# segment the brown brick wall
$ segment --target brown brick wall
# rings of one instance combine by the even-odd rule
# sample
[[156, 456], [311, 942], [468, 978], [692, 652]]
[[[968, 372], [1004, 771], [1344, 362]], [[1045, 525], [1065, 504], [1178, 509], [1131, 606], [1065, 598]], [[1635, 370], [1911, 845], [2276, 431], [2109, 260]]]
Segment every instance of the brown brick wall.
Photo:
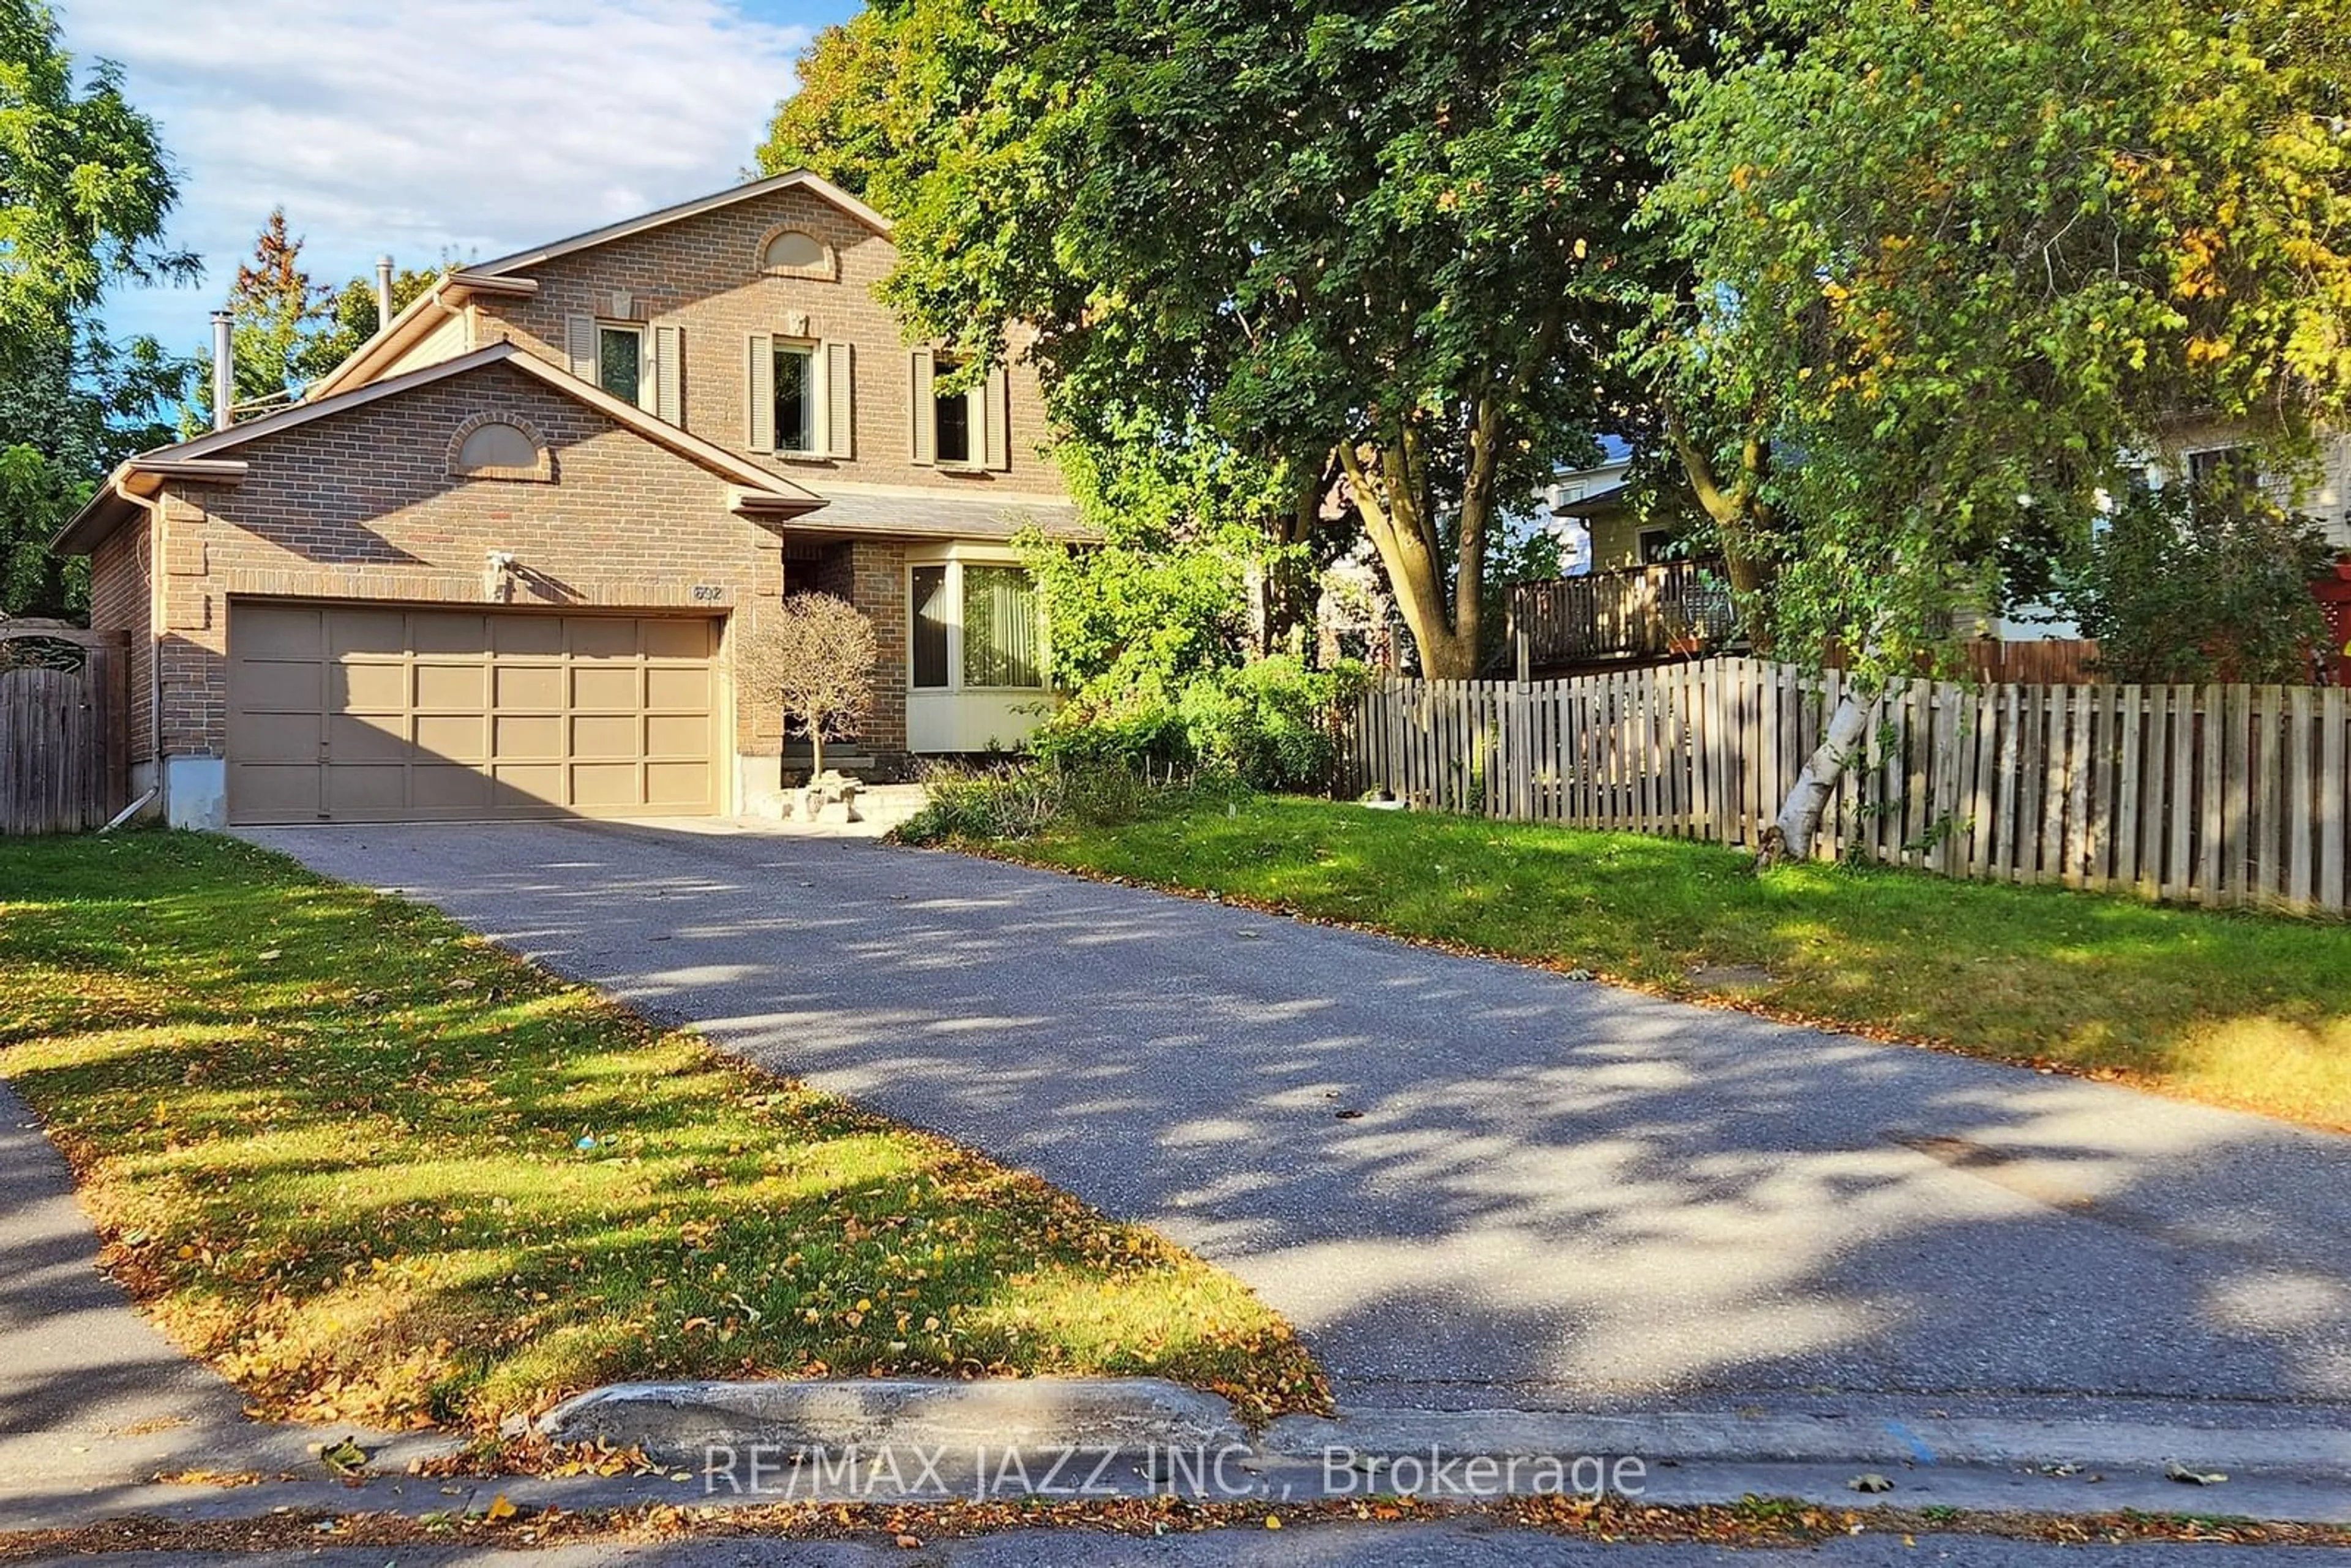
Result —
[[[906, 344], [897, 320], [879, 303], [872, 291], [895, 263], [894, 246], [848, 214], [804, 191], [789, 190], [758, 197], [524, 269], [540, 287], [529, 300], [484, 300], [477, 329], [479, 343], [507, 338], [556, 364], [568, 366], [565, 317], [581, 313], [612, 319], [612, 293], [630, 294], [630, 319], [682, 326], [684, 403], [687, 429], [731, 450], [747, 452], [745, 337], [753, 331], [783, 334], [788, 315], [805, 313], [810, 336], [853, 343], [853, 458], [846, 461], [781, 460], [752, 453], [753, 459], [821, 493], [827, 477], [877, 484], [925, 486], [978, 499], [993, 489], [1059, 494], [1060, 480], [1039, 453], [1048, 435], [1034, 369], [1021, 363], [1009, 368], [1010, 469], [1001, 473], [967, 474], [913, 465], [909, 459], [910, 371]], [[781, 225], [800, 226], [831, 246], [838, 260], [838, 281], [765, 276], [757, 267], [761, 243]]]
[[[780, 547], [773, 533], [728, 511], [726, 484], [713, 475], [507, 366], [495, 365], [257, 439], [237, 451], [251, 474], [237, 486], [171, 484], [164, 501], [164, 741], [168, 752], [220, 755], [225, 743], [225, 653], [234, 595], [295, 596], [416, 602], [575, 604], [719, 614], [781, 592]], [[451, 477], [446, 469], [451, 438], [467, 419], [487, 410], [517, 414], [541, 435], [552, 453], [554, 482]], [[493, 549], [513, 552], [520, 572], [507, 598], [493, 597], [485, 560]], [[737, 702], [737, 747], [750, 752], [777, 722]]]
[[873, 710], [860, 737], [868, 750], [879, 757], [903, 758], [906, 743], [907, 640], [904, 545], [893, 540], [847, 540], [829, 543], [816, 562], [795, 562], [789, 567], [787, 591], [811, 590], [846, 599], [872, 621], [880, 651]]
[[94, 553], [91, 564], [91, 624], [93, 629], [125, 632], [129, 636], [129, 761], [144, 764], [154, 758], [154, 713], [151, 699], [152, 673], [152, 591], [149, 549], [152, 526], [143, 517], [108, 538]]

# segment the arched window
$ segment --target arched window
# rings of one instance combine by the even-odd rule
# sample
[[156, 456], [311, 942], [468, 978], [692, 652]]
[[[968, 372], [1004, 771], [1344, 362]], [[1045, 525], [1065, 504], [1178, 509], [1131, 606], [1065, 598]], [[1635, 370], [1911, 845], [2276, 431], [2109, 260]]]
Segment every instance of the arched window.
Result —
[[771, 232], [762, 242], [759, 256], [759, 270], [769, 275], [831, 281], [836, 276], [835, 256], [831, 247], [803, 229], [787, 227]]
[[472, 416], [462, 424], [451, 442], [448, 465], [451, 474], [465, 477], [540, 481], [552, 479], [551, 456], [543, 440], [528, 423], [517, 416], [502, 413], [486, 413]]

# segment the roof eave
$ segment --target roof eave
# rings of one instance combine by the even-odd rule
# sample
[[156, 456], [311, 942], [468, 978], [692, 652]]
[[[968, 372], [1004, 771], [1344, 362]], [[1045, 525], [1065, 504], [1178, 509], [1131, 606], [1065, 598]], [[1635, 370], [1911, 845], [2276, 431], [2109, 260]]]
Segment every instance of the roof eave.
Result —
[[233, 485], [243, 481], [249, 465], [237, 460], [172, 459], [146, 460], [133, 457], [119, 465], [90, 500], [83, 505], [50, 541], [50, 550], [63, 556], [89, 556], [117, 529], [146, 509], [142, 502], [155, 496], [164, 479], [176, 477], [209, 483]]
[[484, 276], [466, 268], [446, 274], [338, 365], [305, 388], [301, 401], [317, 402], [373, 378], [384, 366], [420, 341], [440, 324], [438, 315], [453, 314], [478, 297], [525, 298], [535, 296], [540, 287], [535, 279]]

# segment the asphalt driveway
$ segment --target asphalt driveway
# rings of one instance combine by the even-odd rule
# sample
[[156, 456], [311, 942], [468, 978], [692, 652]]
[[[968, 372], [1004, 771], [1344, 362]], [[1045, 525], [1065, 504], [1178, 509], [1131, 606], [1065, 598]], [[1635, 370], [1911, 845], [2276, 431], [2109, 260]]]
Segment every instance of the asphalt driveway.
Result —
[[271, 830], [248, 835], [331, 875], [421, 898], [548, 966], [704, 1030], [729, 1049], [1031, 1169], [1113, 1213], [1148, 1222], [1244, 1278], [1308, 1335], [1346, 1404], [1538, 1407], [1694, 1406], [2082, 1412], [2085, 1395], [2149, 1414], [2351, 1425], [2351, 1141], [2054, 1076], [1793, 1028], [1219, 906], [942, 853], [743, 831], [566, 823]]

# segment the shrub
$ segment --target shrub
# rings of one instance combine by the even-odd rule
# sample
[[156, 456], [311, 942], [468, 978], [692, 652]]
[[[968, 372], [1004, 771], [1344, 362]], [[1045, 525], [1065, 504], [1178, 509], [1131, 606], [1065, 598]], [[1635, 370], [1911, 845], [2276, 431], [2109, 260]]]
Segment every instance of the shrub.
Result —
[[1271, 791], [1320, 790], [1329, 786], [1338, 760], [1335, 713], [1362, 689], [1367, 673], [1352, 661], [1326, 672], [1310, 671], [1295, 657], [1279, 654], [1230, 669], [1203, 673], [1172, 699], [1154, 685], [1127, 691], [1113, 703], [1081, 698], [1068, 705], [1029, 741], [1031, 753], [1041, 762], [1059, 768], [1117, 768], [1149, 777], [1176, 777], [1222, 771], [1252, 789]]
[[2283, 512], [2247, 487], [2174, 486], [2126, 498], [2091, 546], [2086, 559], [2061, 586], [2060, 601], [2098, 646], [2097, 670], [2107, 678], [2127, 682], [2164, 683], [2227, 680], [2259, 684], [2306, 682], [2313, 676], [2312, 652], [2325, 637], [2325, 618], [2308, 583], [2325, 570], [2327, 553], [2322, 532], [2308, 518]]

